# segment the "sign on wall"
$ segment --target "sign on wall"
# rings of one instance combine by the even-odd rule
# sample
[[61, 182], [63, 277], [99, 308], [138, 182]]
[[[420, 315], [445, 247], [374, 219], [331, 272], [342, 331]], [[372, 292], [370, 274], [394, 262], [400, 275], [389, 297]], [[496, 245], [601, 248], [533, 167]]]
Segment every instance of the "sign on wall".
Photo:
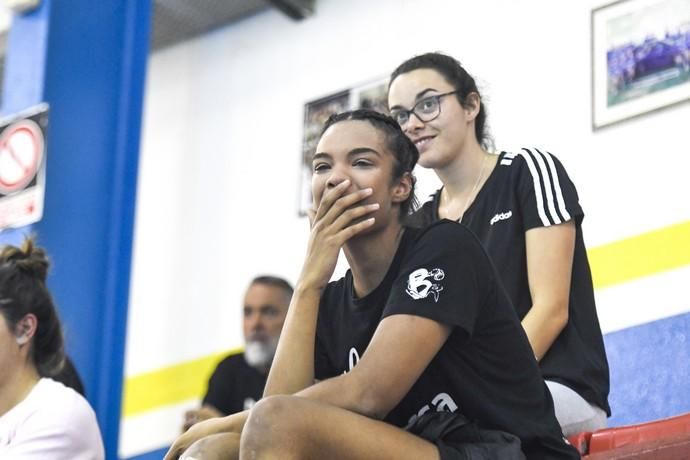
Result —
[[323, 97], [305, 104], [300, 185], [299, 208], [299, 215], [303, 217], [312, 206], [311, 182], [312, 170], [312, 159], [323, 125], [330, 115], [341, 112], [361, 108], [376, 110], [387, 114], [387, 92], [388, 78], [361, 85]]
[[0, 120], [0, 230], [28, 225], [38, 221], [42, 218], [45, 192], [46, 132], [48, 121], [48, 104], [40, 104], [20, 113]]
[[623, 0], [592, 10], [592, 63], [593, 69], [592, 84], [593, 90], [592, 119], [594, 129], [663, 108], [690, 99], [690, 0]]

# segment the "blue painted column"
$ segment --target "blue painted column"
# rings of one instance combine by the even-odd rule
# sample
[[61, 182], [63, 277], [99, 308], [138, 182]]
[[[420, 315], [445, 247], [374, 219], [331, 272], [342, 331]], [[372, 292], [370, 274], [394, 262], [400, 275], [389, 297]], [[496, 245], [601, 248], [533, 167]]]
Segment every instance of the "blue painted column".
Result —
[[[107, 458], [116, 459], [121, 405], [124, 352], [143, 92], [151, 21], [151, 0], [44, 0], [36, 11], [14, 17], [9, 36], [3, 91], [3, 114], [9, 114], [43, 101], [50, 104], [48, 135], [46, 191], [44, 218], [31, 229], [37, 233], [39, 244], [47, 248], [53, 264], [48, 283], [58, 305], [66, 331], [67, 347], [85, 383], [88, 398], [95, 408], [104, 437]], [[18, 238], [16, 233], [6, 234], [3, 240]]]

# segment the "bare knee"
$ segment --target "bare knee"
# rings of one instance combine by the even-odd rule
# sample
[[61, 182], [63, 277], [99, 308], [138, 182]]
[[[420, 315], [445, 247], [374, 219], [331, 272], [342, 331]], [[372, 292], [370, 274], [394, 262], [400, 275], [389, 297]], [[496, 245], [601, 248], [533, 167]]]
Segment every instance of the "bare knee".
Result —
[[289, 396], [273, 396], [260, 400], [251, 410], [250, 415], [243, 430], [241, 438], [241, 448], [242, 458], [272, 458], [280, 452], [281, 458], [288, 458], [290, 454], [288, 451], [293, 451], [300, 448], [300, 421], [303, 415], [299, 408], [302, 404], [300, 398]]
[[239, 435], [232, 433], [222, 433], [205, 437], [192, 444], [181, 456], [179, 460], [236, 460], [239, 455]]

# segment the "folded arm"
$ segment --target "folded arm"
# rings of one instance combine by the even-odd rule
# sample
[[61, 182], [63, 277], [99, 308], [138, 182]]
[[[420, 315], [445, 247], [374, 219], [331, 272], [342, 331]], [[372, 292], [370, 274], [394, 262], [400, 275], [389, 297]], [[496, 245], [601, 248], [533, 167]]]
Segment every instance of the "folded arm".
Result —
[[[429, 319], [411, 315], [398, 314], [387, 317], [379, 325], [367, 349], [355, 368], [347, 374], [322, 381], [299, 391], [295, 395], [324, 402], [373, 418], [382, 419], [404, 397], [446, 341], [451, 331], [450, 327]], [[181, 453], [197, 440], [217, 433], [241, 433], [249, 414], [249, 410], [225, 417], [212, 419], [194, 425], [176, 440], [164, 460], [177, 459]]]
[[379, 325], [367, 349], [358, 363], [349, 373], [320, 382], [296, 394], [304, 397], [321, 401], [373, 418], [381, 419], [402, 400], [445, 342], [450, 334], [450, 327], [429, 319], [411, 315], [398, 314], [387, 317]]

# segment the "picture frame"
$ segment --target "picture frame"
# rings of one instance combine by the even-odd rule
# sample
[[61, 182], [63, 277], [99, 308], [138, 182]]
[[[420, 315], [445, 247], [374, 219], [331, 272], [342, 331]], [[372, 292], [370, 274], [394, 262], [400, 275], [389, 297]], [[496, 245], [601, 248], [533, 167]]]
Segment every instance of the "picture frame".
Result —
[[361, 108], [376, 110], [383, 113], [387, 113], [387, 96], [388, 78], [380, 78], [343, 90], [339, 91], [306, 103], [304, 107], [304, 116], [302, 150], [300, 171], [298, 216], [306, 216], [308, 210], [312, 208], [311, 180], [312, 170], [312, 158], [323, 126], [329, 116], [335, 113]]
[[628, 119], [665, 108], [690, 99], [690, 0], [621, 0], [592, 10], [591, 14], [592, 52], [592, 126], [594, 130]]

